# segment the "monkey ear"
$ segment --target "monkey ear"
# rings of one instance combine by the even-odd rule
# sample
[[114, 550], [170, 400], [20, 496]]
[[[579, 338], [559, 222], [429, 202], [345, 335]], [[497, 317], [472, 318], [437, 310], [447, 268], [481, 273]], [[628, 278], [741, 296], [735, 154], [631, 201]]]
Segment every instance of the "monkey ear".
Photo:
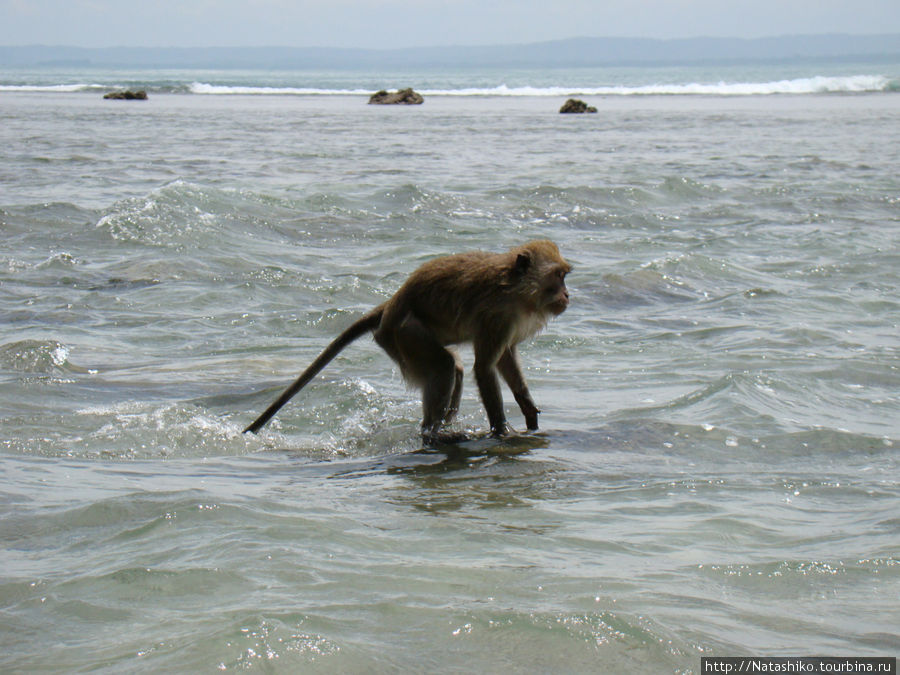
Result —
[[514, 267], [514, 272], [520, 275], [524, 275], [530, 267], [532, 262], [530, 253], [526, 252], [523, 252], [518, 254]]

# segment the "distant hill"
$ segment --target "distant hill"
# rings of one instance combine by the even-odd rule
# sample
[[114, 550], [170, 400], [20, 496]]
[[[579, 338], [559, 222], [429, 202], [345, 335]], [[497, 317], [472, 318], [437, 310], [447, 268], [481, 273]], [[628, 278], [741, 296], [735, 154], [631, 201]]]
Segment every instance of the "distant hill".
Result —
[[420, 66], [468, 67], [475, 66], [577, 66], [664, 64], [680, 64], [710, 62], [785, 61], [803, 59], [843, 60], [857, 59], [866, 60], [900, 59], [900, 34], [862, 35], [833, 34], [786, 36], [754, 39], [702, 38], [664, 40], [633, 38], [576, 38], [518, 45], [435, 47], [392, 49], [295, 48], [281, 47], [235, 48], [163, 48], [129, 47], [94, 48], [39, 46], [0, 47], [0, 64], [22, 66], [62, 66], [204, 68], [372, 68]]

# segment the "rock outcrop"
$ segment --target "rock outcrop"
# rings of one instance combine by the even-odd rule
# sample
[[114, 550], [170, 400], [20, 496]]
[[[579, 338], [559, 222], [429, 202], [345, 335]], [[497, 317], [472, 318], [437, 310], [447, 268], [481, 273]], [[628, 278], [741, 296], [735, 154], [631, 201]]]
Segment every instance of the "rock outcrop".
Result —
[[562, 113], [597, 113], [597, 108], [592, 106], [588, 106], [585, 102], [577, 99], [569, 99], [561, 108], [559, 112]]
[[379, 91], [370, 97], [369, 104], [395, 104], [416, 105], [424, 103], [424, 98], [410, 87], [396, 92], [390, 93], [384, 90]]
[[135, 91], [127, 90], [125, 91], [111, 92], [104, 95], [104, 99], [111, 100], [147, 100], [148, 98], [146, 91], [142, 90]]

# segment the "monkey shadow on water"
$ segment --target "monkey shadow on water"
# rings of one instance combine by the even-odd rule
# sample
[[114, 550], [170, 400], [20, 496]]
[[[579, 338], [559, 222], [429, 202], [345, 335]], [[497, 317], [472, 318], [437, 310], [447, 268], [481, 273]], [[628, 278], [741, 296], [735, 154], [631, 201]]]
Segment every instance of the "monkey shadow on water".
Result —
[[416, 450], [384, 456], [365, 461], [352, 461], [353, 465], [331, 474], [330, 478], [339, 479], [365, 476], [378, 473], [420, 475], [462, 470], [479, 465], [486, 460], [512, 459], [549, 446], [551, 441], [543, 434], [528, 432], [498, 438], [485, 434], [457, 442], [431, 442]]
[[525, 432], [496, 437], [486, 433], [456, 441], [433, 441], [426, 443], [424, 447], [411, 453], [418, 455], [426, 455], [443, 454], [449, 459], [455, 457], [462, 459], [485, 456], [500, 457], [512, 457], [549, 446], [549, 440], [544, 434], [532, 432]]

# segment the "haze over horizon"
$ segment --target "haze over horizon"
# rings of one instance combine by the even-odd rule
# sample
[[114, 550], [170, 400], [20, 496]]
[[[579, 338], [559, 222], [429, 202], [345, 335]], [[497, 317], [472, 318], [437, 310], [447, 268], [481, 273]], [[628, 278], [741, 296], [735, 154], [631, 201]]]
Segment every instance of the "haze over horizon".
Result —
[[0, 66], [74, 66], [124, 68], [245, 68], [258, 69], [313, 68], [340, 69], [364, 67], [553, 67], [669, 64], [794, 62], [808, 60], [900, 62], [900, 33], [877, 35], [817, 35], [747, 39], [711, 38], [662, 40], [649, 38], [579, 38], [511, 45], [374, 49], [271, 47], [201, 47], [181, 48], [111, 47], [98, 48], [37, 46], [10, 47], [0, 46]]
[[312, 0], [193, 0], [159, 0], [154, 3], [135, 4], [128, 0], [0, 0], [0, 46], [54, 45], [76, 47], [284, 47], [397, 48], [528, 44], [584, 36], [631, 38], [676, 39], [704, 37], [751, 38], [820, 34], [873, 34], [900, 33], [900, 4], [895, 0], [764, 0], [733, 6], [713, 0], [611, 0], [601, 4], [584, 0], [560, 0], [551, 4], [534, 0], [498, 0], [492, 4], [474, 0], [460, 0], [451, 6], [439, 0], [336, 0], [326, 5]]

